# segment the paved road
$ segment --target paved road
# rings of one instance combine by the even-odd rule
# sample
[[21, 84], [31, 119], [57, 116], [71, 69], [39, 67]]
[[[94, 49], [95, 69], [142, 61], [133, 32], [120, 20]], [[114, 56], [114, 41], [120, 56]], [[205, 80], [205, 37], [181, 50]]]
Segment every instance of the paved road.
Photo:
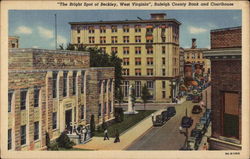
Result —
[[192, 106], [194, 105], [192, 102], [188, 101], [185, 102], [177, 105], [175, 105], [177, 114], [168, 121], [161, 127], [153, 127], [143, 136], [138, 139], [127, 148], [127, 150], [178, 150], [184, 145], [185, 139], [184, 135], [179, 133], [179, 128], [181, 120], [181, 119], [185, 114], [186, 109], [187, 107], [188, 116], [192, 116], [194, 120], [194, 124], [193, 125], [189, 130], [189, 135], [193, 127], [194, 129], [195, 124], [199, 119], [200, 115], [191, 115]]

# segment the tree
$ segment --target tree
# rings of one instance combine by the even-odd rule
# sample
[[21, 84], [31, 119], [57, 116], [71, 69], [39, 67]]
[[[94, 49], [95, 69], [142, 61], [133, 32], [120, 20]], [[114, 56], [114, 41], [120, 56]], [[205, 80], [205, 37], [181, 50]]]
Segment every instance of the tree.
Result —
[[95, 136], [94, 135], [95, 129], [95, 121], [94, 116], [92, 113], [90, 123], [91, 137]]
[[146, 104], [150, 96], [149, 90], [148, 89], [146, 85], [145, 83], [142, 89], [142, 93], [141, 98], [143, 101], [144, 105], [144, 109], [145, 111]]
[[62, 132], [60, 136], [58, 136], [60, 137], [56, 139], [57, 142], [59, 147], [61, 148], [70, 149], [75, 145], [74, 142], [70, 141], [70, 139], [66, 133], [67, 132]]
[[132, 95], [130, 95], [133, 109], [134, 109], [134, 105], [136, 101], [136, 95], [135, 90], [132, 86], [131, 94]]
[[121, 87], [119, 87], [117, 92], [116, 90], [115, 92], [115, 96], [119, 103], [120, 108], [121, 106], [122, 101], [123, 103], [123, 95]]

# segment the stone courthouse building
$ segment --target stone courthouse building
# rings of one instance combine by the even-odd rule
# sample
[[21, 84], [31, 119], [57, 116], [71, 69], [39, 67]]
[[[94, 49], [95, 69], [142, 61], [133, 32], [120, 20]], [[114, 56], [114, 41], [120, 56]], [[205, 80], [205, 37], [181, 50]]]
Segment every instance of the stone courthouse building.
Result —
[[9, 81], [8, 92], [8, 150], [32, 150], [43, 149], [45, 145], [46, 132], [48, 132], [51, 139], [57, 138], [66, 128], [72, 131], [72, 127], [78, 125], [89, 125], [90, 121], [90, 116], [94, 114], [96, 125], [114, 118], [113, 112], [114, 108], [113, 98], [114, 84], [114, 68], [98, 68], [90, 67], [90, 60], [89, 53], [85, 52], [58, 50], [28, 49], [9, 49], [9, 68], [8, 77]]
[[221, 29], [211, 30], [210, 34], [211, 38], [211, 50], [205, 51], [205, 57], [211, 59], [211, 69], [212, 103], [212, 134], [209, 140], [210, 150], [237, 150], [241, 149], [242, 137], [242, 100], [241, 102], [242, 94], [242, 60], [241, 27], [235, 27], [233, 28], [225, 28]]
[[75, 45], [83, 44], [84, 46], [91, 47], [98, 47], [104, 52], [111, 54], [114, 53], [123, 60], [123, 76], [122, 87], [124, 98], [127, 101], [129, 85], [133, 85], [135, 89], [135, 94], [137, 98], [137, 101], [140, 101], [142, 87], [146, 85], [150, 93], [150, 100], [154, 102], [171, 102], [174, 97], [178, 94], [179, 72], [179, 27], [181, 23], [175, 19], [166, 18], [166, 14], [162, 13], [157, 13], [155, 14], [151, 14], [151, 19], [143, 19], [139, 18], [135, 20], [106, 21], [74, 22], [70, 22], [71, 28], [71, 43]]

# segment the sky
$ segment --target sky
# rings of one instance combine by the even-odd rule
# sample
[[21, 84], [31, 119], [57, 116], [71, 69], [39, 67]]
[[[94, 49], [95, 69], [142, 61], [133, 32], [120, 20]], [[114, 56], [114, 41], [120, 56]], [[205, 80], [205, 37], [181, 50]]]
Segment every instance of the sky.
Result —
[[210, 48], [210, 30], [217, 29], [240, 26], [242, 25], [241, 10], [9, 10], [9, 36], [20, 36], [20, 48], [30, 48], [55, 49], [55, 37], [54, 33], [55, 19], [55, 13], [57, 16], [57, 33], [58, 45], [61, 44], [67, 45], [70, 41], [70, 26], [67, 22], [92, 21], [132, 20], [137, 20], [137, 16], [143, 19], [150, 19], [150, 13], [166, 13], [168, 18], [175, 19], [182, 23], [180, 27], [180, 47], [187, 48], [191, 48], [191, 38], [197, 38], [197, 48]]

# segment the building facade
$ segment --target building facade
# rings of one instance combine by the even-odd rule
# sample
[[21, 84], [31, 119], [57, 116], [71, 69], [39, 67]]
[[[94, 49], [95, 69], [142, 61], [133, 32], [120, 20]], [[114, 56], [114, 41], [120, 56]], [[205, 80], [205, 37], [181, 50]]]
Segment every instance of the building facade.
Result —
[[15, 36], [9, 36], [8, 39], [8, 48], [19, 48], [19, 37]]
[[128, 89], [130, 85], [133, 85], [135, 89], [137, 99], [140, 100], [142, 86], [147, 85], [151, 95], [151, 101], [158, 102], [170, 102], [174, 96], [178, 94], [177, 89], [179, 74], [179, 28], [180, 22], [174, 19], [166, 19], [166, 14], [151, 14], [151, 19], [145, 20], [142, 19], [138, 20], [110, 21], [84, 22], [70, 22], [71, 28], [71, 43], [77, 45], [82, 44], [88, 47], [99, 47], [103, 52], [112, 53], [116, 53], [123, 61], [123, 79], [122, 87], [124, 98], [127, 101], [128, 93]]
[[242, 91], [242, 74], [241, 69], [242, 65], [241, 54], [242, 56], [241, 43], [241, 27], [237, 27], [233, 28], [226, 28], [214, 30], [211, 30], [210, 34], [211, 38], [211, 50], [205, 51], [205, 57], [211, 59], [211, 68], [212, 98], [212, 134], [209, 140], [210, 150], [241, 150], [242, 134], [242, 127], [241, 129], [242, 117], [241, 112], [242, 104], [241, 100], [242, 94], [241, 89]]
[[89, 53], [85, 52], [54, 50], [30, 49], [9, 49], [9, 66], [8, 119], [8, 150], [32, 150], [45, 148], [46, 142], [46, 132], [48, 132], [51, 139], [55, 139], [66, 129], [72, 132], [73, 128], [79, 125], [89, 126], [91, 114], [95, 116], [95, 123], [98, 124], [114, 119], [113, 109], [114, 68], [91, 68], [89, 64]]

